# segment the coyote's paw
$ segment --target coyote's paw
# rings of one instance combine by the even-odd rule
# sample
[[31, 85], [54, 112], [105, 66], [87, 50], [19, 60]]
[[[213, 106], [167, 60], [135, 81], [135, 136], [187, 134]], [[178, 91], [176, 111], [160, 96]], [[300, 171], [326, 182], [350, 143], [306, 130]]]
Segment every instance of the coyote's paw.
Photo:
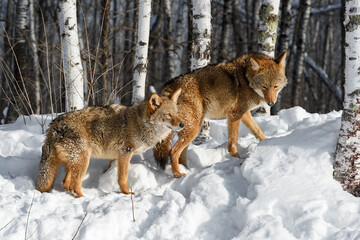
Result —
[[238, 152], [234, 152], [236, 153], [231, 153], [229, 154], [233, 157], [241, 158]]
[[121, 185], [120, 188], [121, 192], [125, 194], [130, 194], [135, 195], [135, 193], [131, 191], [129, 191], [129, 188], [125, 185], [126, 186]]
[[130, 192], [128, 188], [127, 190], [121, 190], [123, 194], [130, 194], [135, 195], [135, 193], [131, 191]]
[[173, 172], [174, 178], [179, 178], [186, 175], [185, 173], [175, 172]]

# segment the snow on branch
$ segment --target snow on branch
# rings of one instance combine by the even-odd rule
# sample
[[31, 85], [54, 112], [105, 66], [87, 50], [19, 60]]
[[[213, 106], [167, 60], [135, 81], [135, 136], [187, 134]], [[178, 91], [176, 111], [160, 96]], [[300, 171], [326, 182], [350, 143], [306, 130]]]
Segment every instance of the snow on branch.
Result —
[[315, 63], [313, 59], [309, 57], [307, 53], [305, 53], [305, 59], [304, 59], [307, 65], [317, 73], [317, 74], [323, 81], [329, 89], [335, 96], [339, 102], [343, 102], [343, 95], [341, 91], [329, 78], [326, 72], [319, 66]]
[[339, 10], [342, 8], [341, 3], [337, 4], [333, 4], [326, 7], [320, 8], [313, 8], [311, 11], [311, 15], [316, 14], [328, 13], [329, 12]]

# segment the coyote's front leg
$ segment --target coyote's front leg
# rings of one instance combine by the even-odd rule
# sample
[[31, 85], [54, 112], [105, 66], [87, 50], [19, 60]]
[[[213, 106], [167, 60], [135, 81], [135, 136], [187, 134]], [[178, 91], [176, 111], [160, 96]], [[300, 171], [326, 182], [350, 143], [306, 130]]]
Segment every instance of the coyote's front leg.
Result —
[[236, 120], [229, 118], [228, 119], [228, 150], [231, 156], [240, 158], [240, 156], [237, 150], [237, 145], [238, 133], [241, 120], [240, 118]]
[[127, 185], [128, 174], [128, 170], [130, 161], [133, 154], [133, 148], [124, 146], [120, 151], [120, 153], [118, 159], [117, 158], [118, 164], [118, 183], [121, 191], [125, 194], [134, 194], [134, 193], [129, 191], [129, 189]]
[[261, 141], [265, 139], [267, 139], [266, 138], [262, 131], [258, 125], [253, 118], [250, 111], [247, 111], [242, 117], [241, 121], [243, 122], [248, 129], [252, 132], [255, 137]]

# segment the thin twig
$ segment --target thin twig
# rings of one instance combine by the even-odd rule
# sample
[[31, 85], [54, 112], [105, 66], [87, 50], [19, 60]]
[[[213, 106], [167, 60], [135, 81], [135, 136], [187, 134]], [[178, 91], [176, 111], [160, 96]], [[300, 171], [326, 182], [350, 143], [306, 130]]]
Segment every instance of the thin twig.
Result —
[[130, 191], [131, 191], [130, 195], [131, 195], [132, 209], [133, 222], [135, 222], [134, 207], [133, 197], [132, 184], [130, 184]]
[[16, 219], [14, 218], [11, 220], [5, 225], [1, 228], [0, 227], [0, 231], [1, 231], [5, 228], [14, 220]]
[[31, 238], [34, 233], [38, 230], [39, 224], [37, 227], [32, 233], [26, 240]]
[[25, 240], [29, 239], [27, 237], [27, 232], [29, 220], [31, 210], [33, 205], [35, 194], [34, 192], [30, 207], [28, 211], [26, 226], [25, 233]]
[[74, 240], [80, 228], [83, 223], [83, 222], [86, 217], [88, 213], [89, 212], [86, 212], [79, 226], [78, 227], [76, 232], [72, 239], [73, 240]]

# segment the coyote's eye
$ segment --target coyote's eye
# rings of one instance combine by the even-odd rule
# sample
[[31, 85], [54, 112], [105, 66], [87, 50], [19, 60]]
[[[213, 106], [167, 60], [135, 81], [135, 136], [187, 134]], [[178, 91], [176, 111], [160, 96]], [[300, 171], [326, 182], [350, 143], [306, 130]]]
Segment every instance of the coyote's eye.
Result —
[[169, 120], [172, 116], [172, 114], [166, 114], [166, 116]]
[[278, 86], [274, 86], [275, 89], [279, 87]]
[[265, 91], [267, 88], [266, 86], [262, 86], [262, 87]]

